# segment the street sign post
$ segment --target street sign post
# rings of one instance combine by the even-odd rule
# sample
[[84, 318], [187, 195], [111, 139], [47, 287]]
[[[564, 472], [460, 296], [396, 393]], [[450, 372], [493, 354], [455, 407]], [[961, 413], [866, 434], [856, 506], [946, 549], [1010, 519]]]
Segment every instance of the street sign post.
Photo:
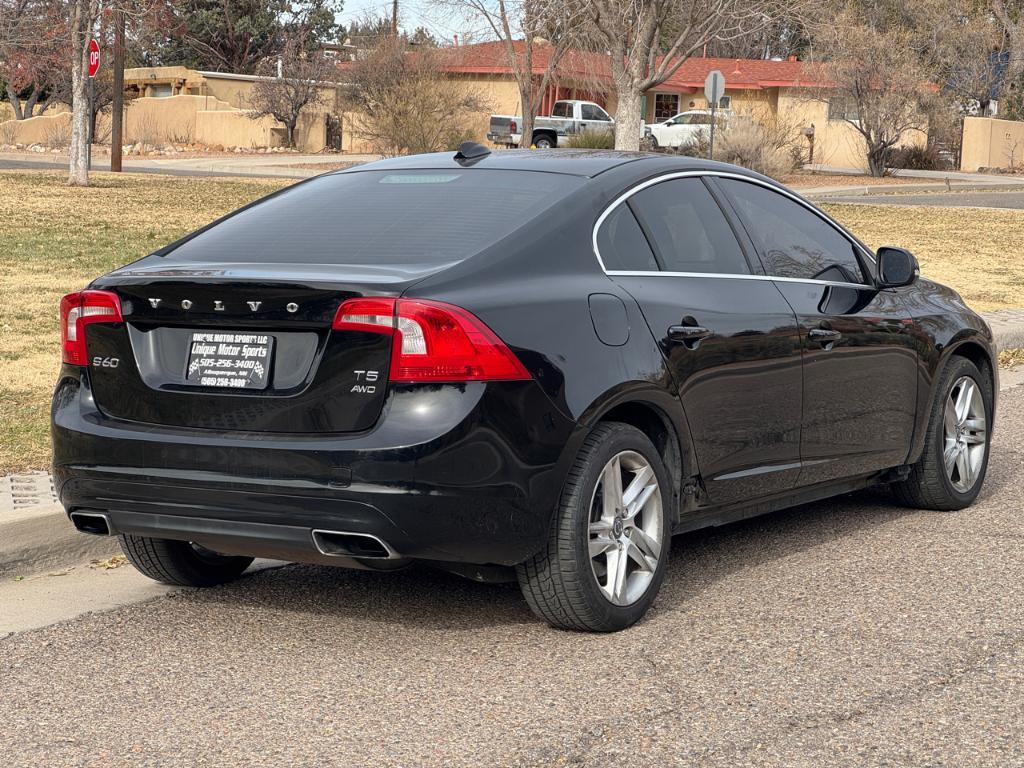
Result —
[[95, 39], [90, 39], [88, 47], [88, 76], [89, 80], [88, 117], [87, 168], [91, 171], [91, 149], [94, 139], [95, 124], [94, 117], [94, 104], [95, 100], [94, 89], [94, 79], [100, 68], [101, 56], [99, 44]]
[[724, 94], [725, 90], [725, 80], [724, 76], [720, 70], [712, 70], [707, 76], [705, 83], [705, 87], [704, 92], [711, 109], [711, 119], [709, 149], [709, 159], [713, 159], [713, 153], [716, 122], [716, 111], [720, 100]]

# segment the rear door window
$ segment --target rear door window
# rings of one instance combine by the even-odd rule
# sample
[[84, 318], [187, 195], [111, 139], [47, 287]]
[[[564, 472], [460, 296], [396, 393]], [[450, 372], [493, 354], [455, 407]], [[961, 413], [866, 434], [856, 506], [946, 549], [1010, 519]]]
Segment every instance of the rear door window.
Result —
[[212, 262], [280, 262], [363, 265], [382, 264], [449, 264], [465, 259], [512, 233], [582, 185], [581, 177], [553, 173], [473, 169], [362, 171], [322, 176], [255, 203], [171, 250], [175, 261]]
[[665, 270], [672, 272], [734, 274], [750, 274], [750, 269], [740, 245], [726, 217], [700, 178], [693, 177], [668, 180], [646, 188], [631, 197], [630, 204], [643, 228], [654, 246]]
[[602, 224], [599, 230], [597, 239], [600, 256], [606, 270], [615, 271], [657, 271], [659, 267], [648, 242], [636, 219], [628, 206], [623, 204], [615, 208]]

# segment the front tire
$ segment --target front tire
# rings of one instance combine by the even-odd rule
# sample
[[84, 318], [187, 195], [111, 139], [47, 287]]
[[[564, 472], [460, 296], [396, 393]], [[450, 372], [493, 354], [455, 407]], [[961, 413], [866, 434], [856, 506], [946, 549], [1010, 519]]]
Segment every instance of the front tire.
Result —
[[903, 505], [920, 509], [959, 510], [970, 506], [979, 494], [986, 474], [989, 454], [993, 395], [991, 378], [984, 376], [972, 362], [963, 357], [953, 357], [941, 375], [926, 434], [923, 453], [905, 480], [893, 484], [892, 489], [896, 499]]
[[158, 582], [177, 586], [210, 587], [236, 580], [251, 564], [254, 558], [248, 557], [222, 555], [189, 542], [145, 537], [126, 534], [120, 536], [122, 551], [135, 568], [144, 575]]
[[516, 569], [523, 594], [535, 614], [556, 628], [606, 632], [624, 629], [641, 619], [653, 602], [664, 577], [671, 541], [671, 484], [661, 456], [646, 435], [630, 425], [618, 423], [600, 423], [586, 439], [566, 481], [545, 549]]

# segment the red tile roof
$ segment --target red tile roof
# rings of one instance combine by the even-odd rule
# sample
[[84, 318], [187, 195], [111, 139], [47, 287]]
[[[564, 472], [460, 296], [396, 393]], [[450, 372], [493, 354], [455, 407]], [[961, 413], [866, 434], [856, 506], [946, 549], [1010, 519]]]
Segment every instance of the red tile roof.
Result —
[[[815, 75], [813, 65], [807, 62], [791, 60], [777, 61], [771, 60], [707, 58], [691, 57], [663, 84], [654, 89], [693, 92], [703, 89], [708, 72], [717, 69], [724, 73], [728, 89], [761, 89], [775, 87], [819, 87], [823, 85]], [[454, 73], [511, 75], [512, 71], [503, 42], [496, 41], [443, 49], [442, 53], [446, 71]], [[571, 79], [604, 83], [611, 83], [611, 69], [608, 56], [579, 50], [569, 50], [562, 58], [557, 67], [557, 73], [561, 79]], [[546, 45], [534, 45], [533, 72], [541, 76], [547, 67], [552, 49]], [[521, 40], [514, 43], [517, 57], [523, 57], [524, 45]]]

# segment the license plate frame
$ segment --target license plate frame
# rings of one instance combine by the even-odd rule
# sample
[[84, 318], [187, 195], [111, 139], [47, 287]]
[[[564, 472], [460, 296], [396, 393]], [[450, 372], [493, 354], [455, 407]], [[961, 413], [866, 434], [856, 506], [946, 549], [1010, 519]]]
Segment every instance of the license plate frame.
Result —
[[186, 385], [231, 391], [244, 390], [265, 390], [269, 385], [275, 338], [272, 334], [234, 331], [193, 331], [190, 336], [184, 381]]

